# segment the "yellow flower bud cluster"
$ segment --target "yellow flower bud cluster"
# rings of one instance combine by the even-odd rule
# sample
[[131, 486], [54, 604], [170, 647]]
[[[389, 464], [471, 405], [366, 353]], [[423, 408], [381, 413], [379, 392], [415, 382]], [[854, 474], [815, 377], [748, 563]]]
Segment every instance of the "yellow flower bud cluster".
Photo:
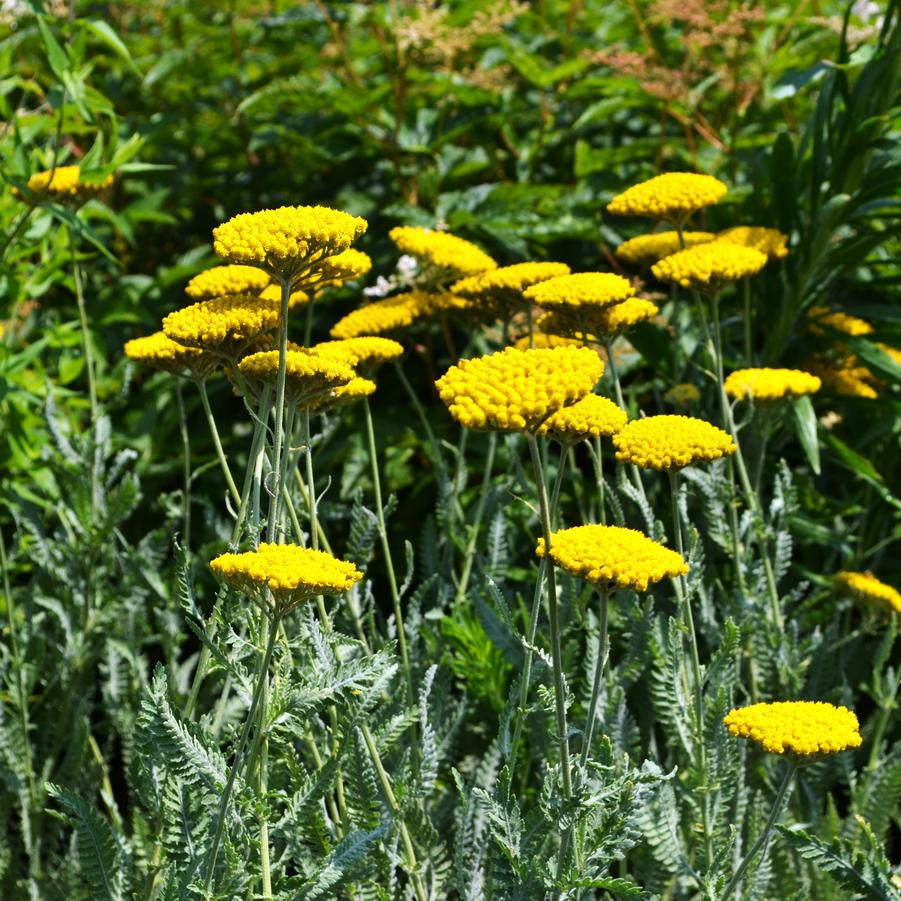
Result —
[[651, 267], [652, 274], [659, 280], [678, 284], [682, 287], [716, 291], [725, 284], [756, 274], [763, 268], [767, 261], [767, 256], [755, 249], [725, 242], [715, 241], [683, 250], [664, 258]]
[[363, 336], [352, 338], [321, 342], [310, 348], [314, 352], [346, 363], [354, 368], [369, 372], [378, 366], [400, 357], [403, 352], [403, 346], [398, 342], [387, 338], [375, 336]]
[[283, 611], [320, 595], [334, 595], [344, 593], [363, 577], [352, 563], [340, 560], [325, 552], [288, 544], [261, 543], [255, 551], [222, 555], [211, 561], [210, 568], [222, 579], [240, 590], [247, 592], [258, 601], [262, 601], [261, 595], [267, 588], [271, 591], [276, 605]]
[[727, 194], [727, 186], [719, 180], [709, 175], [679, 172], [673, 172], [660, 175], [633, 186], [615, 197], [607, 206], [607, 210], [614, 215], [640, 216], [675, 222], [680, 222], [699, 209], [716, 203]]
[[320, 206], [287, 206], [279, 208], [239, 214], [213, 230], [214, 249], [218, 256], [230, 262], [257, 266], [272, 273], [276, 272], [300, 279], [312, 265], [322, 259], [345, 251], [367, 228], [366, 220], [344, 212]]
[[[219, 265], [211, 268], [195, 276], [186, 284], [185, 291], [190, 297], [197, 301], [233, 294], [244, 294], [259, 295], [270, 283], [270, 277], [258, 268], [240, 265]], [[279, 286], [274, 286], [277, 292]]]
[[[285, 357], [286, 369], [285, 392], [286, 403], [292, 406], [314, 407], [321, 402], [333, 399], [335, 390], [353, 381], [358, 376], [352, 367], [343, 362], [302, 349], [287, 351]], [[279, 366], [279, 351], [274, 350], [255, 353], [243, 358], [238, 365], [240, 372], [261, 384], [276, 385]]]
[[628, 280], [620, 276], [610, 273], [589, 272], [559, 276], [539, 283], [527, 289], [523, 294], [527, 299], [550, 311], [572, 313], [593, 312], [621, 302], [635, 295], [635, 290]]
[[730, 243], [752, 248], [766, 255], [769, 260], [785, 258], [788, 254], [787, 242], [789, 237], [777, 229], [755, 226], [738, 226], [719, 232], [716, 236], [715, 241]]
[[[653, 541], [639, 531], [615, 526], [595, 525], [583, 525], [552, 533], [550, 556], [557, 565], [568, 572], [593, 584], [639, 591], [646, 591], [650, 585], [664, 579], [686, 574], [689, 568], [680, 554]], [[545, 557], [545, 541], [540, 537], [536, 551], [539, 557]]]
[[413, 291], [378, 300], [352, 311], [337, 322], [330, 331], [332, 338], [345, 339], [366, 336], [381, 335], [409, 327], [422, 318], [433, 313], [441, 304], [435, 299], [441, 296], [419, 291]]
[[811, 333], [817, 335], [824, 335], [824, 330], [819, 326], [824, 325], [833, 330], [852, 336], [863, 336], [874, 332], [873, 326], [864, 319], [839, 311], [832, 311], [826, 306], [814, 306], [809, 309], [807, 314], [809, 323], [808, 328]]
[[574, 444], [592, 437], [611, 436], [617, 433], [626, 425], [628, 418], [626, 412], [610, 399], [592, 393], [551, 415], [541, 426], [538, 431], [538, 435], [545, 435], [564, 445]]
[[746, 738], [756, 742], [764, 751], [776, 754], [792, 753], [801, 757], [828, 755], [860, 746], [862, 742], [857, 716], [845, 707], [817, 701], [787, 701], [783, 702], [761, 703], [731, 710], [722, 720], [732, 736]]
[[210, 350], [225, 356], [232, 356], [244, 349], [260, 334], [276, 326], [279, 319], [279, 305], [275, 302], [268, 302], [249, 295], [226, 295], [196, 303], [167, 315], [163, 320], [163, 330], [168, 337], [182, 345]]
[[[34, 174], [28, 179], [27, 188], [38, 200], [42, 196], [47, 196], [58, 202], [75, 201], [84, 201], [110, 187], [114, 180], [113, 175], [108, 175], [100, 181], [93, 181], [83, 178], [80, 166], [71, 164], [70, 166], [58, 166], [54, 169], [42, 171]], [[14, 196], [22, 198], [21, 192], [15, 187], [11, 190]]]
[[643, 468], [662, 470], [680, 469], [700, 461], [711, 461], [736, 452], [736, 446], [727, 433], [706, 421], [681, 415], [658, 415], [632, 421], [613, 437], [613, 442], [617, 450], [616, 459], [621, 462], [629, 462]]
[[818, 392], [822, 384], [820, 378], [800, 370], [777, 368], [749, 368], [734, 371], [725, 379], [724, 386], [726, 393], [733, 398], [740, 399], [750, 398], [758, 402], [772, 402], [788, 397], [795, 397]]
[[603, 373], [603, 363], [595, 352], [585, 348], [565, 347], [525, 350], [510, 347], [497, 353], [460, 362], [449, 369], [436, 383], [441, 400], [447, 405], [452, 416], [464, 427], [475, 429], [495, 429], [507, 431], [535, 431], [549, 415], [587, 395]]
[[423, 264], [444, 271], [446, 280], [479, 274], [497, 268], [496, 262], [482, 250], [470, 242], [448, 233], [412, 226], [398, 226], [389, 231], [389, 236], [401, 252], [413, 256]]
[[836, 585], [856, 600], [869, 607], [879, 610], [901, 614], [901, 594], [891, 586], [879, 580], [870, 572], [861, 572], [843, 571], [836, 574], [833, 578]]
[[148, 336], [136, 338], [126, 342], [123, 349], [127, 358], [155, 369], [169, 372], [175, 375], [197, 378], [206, 378], [218, 364], [216, 359], [198, 348], [186, 347], [168, 338], [164, 332], [160, 331]]
[[451, 292], [469, 300], [467, 307], [478, 311], [486, 318], [504, 318], [513, 314], [525, 304], [523, 292], [531, 286], [554, 277], [569, 274], [570, 268], [567, 264], [551, 262], [525, 262], [496, 269], [483, 274], [462, 279], [451, 286]]
[[652, 302], [642, 298], [634, 297], [599, 311], [591, 316], [589, 323], [593, 332], [606, 339], [616, 337], [637, 323], [649, 320], [660, 313], [659, 307]]
[[316, 267], [317, 280], [321, 279], [320, 287], [332, 286], [337, 287], [350, 280], [355, 279], [369, 272], [372, 267], [372, 260], [368, 255], [353, 248], [350, 248], [340, 253], [323, 259]]
[[686, 406], [698, 402], [701, 398], [700, 392], [694, 384], [688, 383], [681, 383], [673, 386], [664, 394], [663, 399], [666, 402], [675, 406]]
[[678, 232], [671, 230], [647, 235], [642, 235], [628, 240], [619, 245], [615, 251], [617, 257], [629, 264], [647, 266], [682, 249], [713, 241], [715, 236], [712, 232], [684, 231], [682, 235], [684, 247], [680, 244]]

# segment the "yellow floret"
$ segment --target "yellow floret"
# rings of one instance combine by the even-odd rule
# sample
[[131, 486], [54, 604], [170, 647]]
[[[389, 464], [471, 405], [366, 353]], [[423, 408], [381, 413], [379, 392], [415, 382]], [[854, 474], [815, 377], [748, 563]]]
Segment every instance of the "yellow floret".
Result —
[[447, 405], [452, 416], [464, 427], [475, 429], [495, 429], [507, 431], [535, 431], [549, 415], [589, 394], [603, 372], [603, 364], [596, 353], [586, 348], [558, 347], [545, 349], [521, 350], [511, 348], [483, 357], [462, 361], [448, 370], [436, 383], [442, 401]]
[[446, 283], [452, 279], [479, 274], [497, 268], [496, 262], [482, 250], [470, 242], [445, 232], [410, 226], [398, 226], [389, 231], [389, 236], [401, 252], [413, 256], [427, 267], [432, 267], [442, 271], [442, 281]]
[[688, 383], [681, 383], [671, 387], [663, 396], [664, 401], [675, 406], [686, 406], [698, 402], [701, 398], [700, 392], [695, 385]]
[[716, 203], [727, 194], [727, 185], [712, 176], [693, 173], [675, 172], [660, 175], [631, 187], [615, 197], [606, 207], [609, 212], [616, 215], [640, 216], [680, 223], [697, 210]]
[[168, 337], [182, 345], [202, 348], [230, 357], [240, 352], [262, 333], [276, 326], [279, 319], [279, 304], [247, 295], [227, 295], [196, 303], [169, 314], [163, 319], [163, 330]]
[[[69, 166], [59, 166], [54, 169], [42, 171], [32, 175], [27, 182], [27, 189], [36, 197], [46, 195], [58, 202], [65, 202], [73, 200], [83, 201], [111, 186], [115, 176], [109, 175], [99, 181], [95, 181], [83, 175], [79, 165]], [[14, 196], [22, 198], [22, 193], [13, 186], [12, 192]]]
[[614, 338], [637, 323], [649, 320], [660, 312], [659, 307], [652, 302], [641, 298], [633, 297], [627, 299], [621, 303], [608, 307], [592, 315], [587, 323], [593, 332], [605, 339]]
[[288, 206], [237, 215], [213, 230], [214, 251], [229, 262], [256, 266], [282, 278], [290, 278], [293, 286], [306, 287], [314, 285], [323, 278], [316, 268], [326, 258], [342, 253], [367, 229], [367, 222], [362, 218], [322, 206]]
[[527, 289], [523, 294], [527, 299], [550, 311], [577, 312], [594, 312], [626, 300], [635, 294], [634, 288], [626, 278], [610, 273], [589, 272], [559, 276], [537, 284]]
[[388, 338], [373, 336], [363, 336], [348, 339], [320, 342], [312, 347], [311, 351], [340, 360], [361, 371], [371, 372], [375, 367], [400, 357], [403, 353], [403, 346], [398, 342]]
[[763, 268], [767, 261], [767, 256], [755, 249], [725, 242], [715, 241], [681, 251], [664, 258], [651, 267], [652, 274], [659, 280], [678, 284], [682, 287], [716, 291], [724, 285], [755, 274]]
[[822, 383], [819, 377], [800, 370], [773, 368], [751, 368], [733, 371], [725, 380], [724, 385], [726, 393], [736, 399], [751, 398], [759, 402], [772, 402], [788, 397], [795, 397], [815, 393], [820, 389]]
[[837, 707], [827, 702], [801, 701], [760, 703], [732, 710], [724, 718], [723, 722], [732, 736], [751, 739], [767, 752], [777, 754], [792, 754], [804, 757], [827, 755], [858, 747], [863, 743], [859, 731], [859, 723], [855, 713], [842, 706]]
[[865, 320], [840, 311], [831, 311], [828, 307], [820, 306], [814, 306], [809, 309], [807, 314], [809, 322], [808, 328], [811, 333], [818, 335], [824, 334], [824, 330], [819, 326], [824, 325], [833, 330], [852, 336], [863, 336], [874, 332], [873, 326]]
[[[532, 348], [547, 348], [567, 346], [580, 347], [585, 343], [581, 337], [569, 337], [536, 329], [533, 334], [531, 341], [528, 334], [516, 340], [512, 346], [521, 350], [526, 350]], [[544, 322], [551, 314], [545, 314], [539, 322]]]
[[216, 358], [197, 348], [186, 347], [168, 338], [164, 332], [160, 331], [151, 335], [130, 340], [124, 344], [124, 353], [127, 358], [156, 369], [191, 378], [206, 378], [218, 364]]
[[727, 433], [706, 421], [681, 415], [660, 415], [631, 421], [612, 439], [617, 449], [616, 459], [621, 462], [629, 462], [643, 468], [662, 470], [680, 469], [700, 461], [711, 461], [736, 452], [736, 447]]
[[339, 286], [347, 281], [355, 279], [369, 272], [372, 267], [372, 260], [368, 255], [355, 249], [351, 248], [338, 254], [325, 258], [316, 267], [324, 286]]
[[627, 413], [610, 399], [594, 394], [589, 394], [580, 400], [554, 413], [540, 427], [537, 434], [546, 435], [562, 444], [574, 444], [592, 437], [611, 436], [620, 431], [628, 421]]
[[[653, 541], [639, 531], [615, 526], [595, 525], [584, 525], [552, 533], [550, 555], [556, 564], [568, 572], [593, 584], [644, 591], [652, 584], [664, 579], [686, 574], [689, 570], [680, 554]], [[542, 537], [538, 542], [536, 552], [540, 558], [545, 555], [545, 543]]]
[[[270, 277], [258, 268], [240, 265], [223, 265], [213, 267], [193, 277], [185, 287], [186, 294], [198, 301], [226, 295], [241, 294], [257, 295], [270, 284]], [[274, 286], [277, 292], [278, 287]]]
[[879, 580], [870, 572], [861, 572], [841, 571], [832, 578], [838, 586], [856, 600], [867, 606], [880, 610], [901, 614], [901, 593], [891, 586]]
[[769, 260], [785, 258], [788, 254], [787, 242], [789, 237], [777, 229], [754, 226], [738, 226], [719, 232], [716, 236], [715, 240], [739, 245], [752, 248], [766, 255]]
[[462, 296], [470, 302], [468, 306], [478, 310], [485, 316], [492, 318], [507, 318], [525, 305], [523, 292], [532, 285], [569, 273], [571, 269], [566, 264], [551, 262], [526, 262], [496, 269], [483, 274], [462, 279], [451, 286], [452, 293]]
[[859, 360], [854, 356], [848, 356], [836, 361], [829, 361], [817, 355], [806, 361], [805, 368], [821, 379], [823, 385], [837, 395], [867, 399], [874, 399], [879, 396], [872, 384], [874, 376], [868, 368], [859, 364]]
[[[277, 284], [270, 284], [261, 291], [258, 296], [261, 300], [273, 302], [280, 306], [281, 300], [281, 287]], [[309, 302], [310, 298], [306, 292], [299, 290], [292, 290], [289, 296], [288, 307], [289, 311], [293, 311], [305, 305]]]
[[266, 589], [271, 590], [276, 610], [280, 614], [301, 603], [312, 600], [318, 595], [336, 595], [347, 591], [363, 576], [352, 563], [340, 560], [325, 552], [297, 546], [261, 543], [256, 550], [237, 554], [224, 554], [211, 561], [210, 567], [218, 576], [240, 590], [248, 592], [257, 602], [264, 602]]
[[657, 233], [635, 237], [624, 242], [616, 248], [615, 253], [622, 261], [635, 265], [649, 265], [680, 250], [712, 241], [716, 237], [712, 232], [684, 231], [682, 237], [684, 244], [680, 244], [678, 231], [663, 231]]
[[377, 386], [375, 382], [369, 379], [361, 377], [356, 377], [345, 385], [337, 389], [332, 397], [327, 397], [316, 403], [313, 409], [320, 411], [324, 411], [351, 404], [371, 395], [375, 392]]
[[421, 291], [414, 291], [382, 299], [366, 305], [346, 315], [335, 324], [330, 331], [332, 338], [344, 339], [366, 336], [381, 335], [409, 327], [419, 320], [445, 308], [440, 296]]
[[[307, 349], [286, 351], [285, 360], [286, 366], [285, 399], [290, 406], [312, 407], [334, 397], [335, 391], [353, 381], [357, 376], [352, 367], [339, 360], [319, 355]], [[238, 365], [239, 371], [262, 384], [276, 385], [279, 366], [279, 352], [274, 350], [260, 352], [244, 357]]]

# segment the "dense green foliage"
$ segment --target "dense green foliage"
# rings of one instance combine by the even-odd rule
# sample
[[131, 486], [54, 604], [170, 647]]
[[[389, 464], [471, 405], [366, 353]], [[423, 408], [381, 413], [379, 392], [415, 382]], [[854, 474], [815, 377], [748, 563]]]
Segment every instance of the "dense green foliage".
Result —
[[[838, 570], [872, 570], [886, 583], [901, 586], [901, 365], [884, 348], [901, 348], [898, 263], [901, 247], [901, 7], [893, 0], [885, 7], [721, 2], [422, 2], [30, 3], [0, 21], [0, 565], [0, 812], [0, 894], [3, 898], [203, 898], [211, 841], [225, 824], [209, 897], [253, 897], [261, 894], [261, 824], [267, 824], [275, 898], [718, 898], [767, 820], [784, 762], [727, 735], [722, 715], [752, 700], [808, 698], [848, 705], [861, 719], [863, 746], [801, 769], [766, 854], [741, 885], [742, 898], [898, 898], [900, 780], [897, 617], [865, 615], [832, 584]], [[439, 226], [480, 245], [500, 263], [560, 259], [577, 271], [624, 270], [613, 249], [651, 225], [604, 212], [613, 194], [662, 170], [717, 174], [731, 191], [693, 223], [714, 230], [747, 223], [782, 229], [790, 254], [750, 281], [751, 331], [739, 288], [721, 303], [727, 368], [756, 363], [797, 367], [839, 342], [868, 371], [871, 399], [824, 391], [775, 415], [735, 407], [760, 509], [738, 499], [724, 464], [686, 469], [679, 496], [691, 568], [685, 601], [666, 583], [646, 595], [618, 591], [610, 608], [611, 649], [590, 753], [570, 799], [563, 793], [547, 617], [527, 634], [537, 575], [538, 492], [523, 436], [470, 433], [456, 427], [431, 384], [454, 361], [502, 347], [506, 332], [443, 319], [403, 332], [404, 362], [380, 371], [372, 407], [388, 537], [383, 544], [364, 416], [357, 405], [315, 419], [312, 445], [322, 531], [337, 556], [357, 562], [367, 578], [320, 617], [312, 605], [282, 621], [261, 718], [242, 773], [240, 741], [267, 636], [247, 598], [218, 587], [206, 564], [216, 555], [259, 538], [260, 518], [241, 537], [195, 386], [126, 362], [123, 341], [157, 330], [163, 315], [186, 304], [185, 281], [215, 262], [209, 232], [233, 214], [286, 204], [324, 204], [365, 217], [372, 274], [331, 292], [315, 308], [315, 339], [361, 302], [363, 285], [396, 277], [393, 225]], [[718, 422], [720, 397], [708, 370], [703, 330], [689, 299], [632, 270], [664, 307], [665, 320], [640, 324], [613, 348], [630, 416], [671, 411], [663, 396], [675, 383], [694, 382], [703, 399], [687, 412]], [[580, 580], [558, 573], [571, 744], [580, 753], [600, 634], [597, 598]], [[666, 543], [672, 524], [667, 479], [614, 466], [605, 442], [606, 516]], [[568, 456], [543, 446], [548, 485], [561, 475], [559, 523], [572, 525], [598, 518], [598, 486], [584, 446]], [[210, 400], [233, 474], [250, 473], [253, 420], [225, 377], [210, 379]], [[74, 163], [115, 185], [78, 208], [44, 198], [29, 206], [21, 196], [32, 173]], [[703, 667], [703, 729], [696, 731], [683, 603], [693, 604]], [[874, 330], [856, 337], [805, 325], [814, 304], [864, 317]], [[304, 437], [298, 433], [291, 495], [301, 534], [309, 534]], [[396, 568], [409, 672], [402, 658], [389, 583]], [[582, 859], [557, 869], [561, 837], [571, 828]], [[532, 661], [526, 715], [517, 720], [525, 660]], [[232, 769], [238, 773], [224, 817], [219, 805]], [[780, 615], [774, 615], [767, 562], [772, 562]]]

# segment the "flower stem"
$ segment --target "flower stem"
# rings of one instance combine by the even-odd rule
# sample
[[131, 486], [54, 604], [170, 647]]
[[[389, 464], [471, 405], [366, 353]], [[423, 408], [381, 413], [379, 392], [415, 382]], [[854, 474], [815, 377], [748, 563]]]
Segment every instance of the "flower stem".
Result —
[[[291, 279], [283, 276], [280, 280], [281, 294], [280, 316], [279, 320], [278, 369], [276, 386], [275, 417], [273, 444], [273, 473], [276, 481], [280, 481], [284, 436], [285, 398], [288, 309], [291, 290]], [[272, 491], [270, 498], [267, 526], [267, 539], [270, 543], [274, 541], [277, 531], [281, 486], [280, 482], [271, 486]], [[315, 497], [312, 502], [315, 506]]]
[[737, 888], [744, 873], [762, 846], [764, 851], [760, 866], [764, 863], [771, 833], [778, 818], [782, 811], [783, 805], [797, 767], [795, 763], [789, 762], [782, 782], [777, 793], [770, 815], [763, 830], [733, 875], [720, 897], [720, 901], [728, 901]]
[[174, 380], [176, 397], [179, 415], [179, 426], [183, 449], [183, 479], [184, 483], [183, 496], [183, 540], [185, 548], [190, 548], [191, 526], [191, 473], [190, 440], [184, 403], [181, 381], [177, 376]]
[[750, 279], [746, 278], [743, 281], [743, 309], [744, 353], [747, 367], [753, 367], [753, 344], [752, 340], [753, 328], [750, 283]]
[[597, 587], [601, 602], [600, 615], [600, 629], [599, 633], [591, 696], [589, 703], [583, 746], [580, 755], [579, 768], [580, 772], [584, 770], [589, 756], [597, 712], [601, 685], [609, 654], [608, 614], [610, 590], [609, 583], [605, 583]]
[[222, 446], [221, 440], [209, 400], [206, 388], [205, 381], [198, 379], [197, 383], [201, 398], [202, 404], [216, 452], [231, 498], [236, 505], [241, 503], [241, 495], [233, 479], [227, 459]]

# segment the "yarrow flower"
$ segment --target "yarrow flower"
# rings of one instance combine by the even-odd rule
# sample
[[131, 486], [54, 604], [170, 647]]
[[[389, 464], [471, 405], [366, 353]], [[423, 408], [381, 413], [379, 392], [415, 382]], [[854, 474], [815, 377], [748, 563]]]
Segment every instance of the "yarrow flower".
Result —
[[110, 174], [98, 181], [84, 175], [79, 165], [61, 166], [33, 174], [28, 180], [27, 188], [32, 197], [25, 196], [14, 186], [11, 193], [18, 198], [28, 200], [33, 197], [37, 199], [46, 196], [61, 202], [77, 201], [82, 202], [108, 188], [113, 184], [114, 176]]
[[727, 186], [719, 180], [709, 175], [679, 172], [673, 172], [660, 175], [633, 186], [615, 197], [607, 206], [608, 212], [617, 215], [640, 216], [680, 223], [692, 213], [703, 207], [717, 203], [727, 192]]
[[127, 358], [158, 370], [169, 372], [175, 375], [198, 379], [207, 378], [220, 362], [215, 357], [197, 348], [186, 347], [168, 338], [164, 332], [160, 331], [151, 335], [130, 340], [125, 343], [123, 350]]
[[861, 746], [862, 741], [857, 716], [845, 707], [817, 701], [788, 701], [756, 704], [731, 710], [722, 720], [732, 736], [751, 739], [767, 752], [777, 754], [793, 754], [803, 758], [821, 757]]
[[327, 258], [342, 253], [367, 229], [367, 221], [344, 212], [320, 206], [288, 206], [237, 215], [213, 230], [214, 250], [221, 257], [232, 263], [256, 266], [281, 279], [290, 278], [293, 287], [310, 287], [323, 280], [320, 264]]
[[497, 268], [496, 262], [482, 250], [470, 242], [449, 233], [411, 226], [398, 226], [389, 231], [389, 236], [401, 252], [416, 258], [419, 262], [442, 271], [442, 280], [446, 282], [454, 279], [478, 274]]
[[635, 290], [627, 279], [611, 273], [588, 272], [559, 276], [539, 283], [527, 289], [524, 293], [525, 297], [549, 311], [564, 311], [568, 313], [585, 312], [593, 313], [634, 296]]
[[564, 445], [574, 444], [592, 437], [611, 436], [620, 431], [628, 421], [628, 415], [618, 405], [608, 398], [592, 393], [551, 415], [540, 427], [537, 434], [547, 436]]
[[317, 268], [322, 280], [320, 287], [337, 287], [348, 281], [358, 278], [372, 270], [372, 260], [368, 255], [353, 248], [350, 248], [340, 253], [323, 259]]
[[808, 311], [808, 328], [811, 333], [817, 335], [824, 335], [824, 330], [820, 326], [825, 326], [833, 330], [852, 336], [863, 336], [874, 332], [873, 326], [864, 319], [839, 311], [833, 311], [824, 306], [813, 306]]
[[195, 276], [186, 284], [185, 291], [190, 297], [197, 301], [209, 299], [226, 295], [241, 294], [257, 295], [270, 284], [270, 278], [266, 273], [255, 267], [239, 265], [219, 265], [211, 268]]
[[694, 384], [688, 383], [681, 383], [673, 386], [663, 395], [663, 400], [667, 403], [677, 406], [686, 406], [700, 401], [701, 397], [700, 391]]
[[642, 298], [632, 297], [618, 304], [606, 308], [593, 315], [590, 320], [591, 329], [605, 339], [614, 338], [638, 323], [646, 321], [659, 314], [659, 307], [652, 302]]
[[853, 598], [864, 605], [873, 609], [901, 614], [901, 594], [891, 586], [879, 580], [870, 572], [862, 572], [842, 571], [833, 576], [834, 583]]
[[615, 255], [625, 262], [634, 265], [649, 265], [682, 249], [713, 241], [715, 237], [714, 233], [695, 231], [683, 231], [682, 236], [684, 246], [680, 243], [678, 231], [669, 230], [636, 237], [625, 241], [616, 248]]
[[357, 376], [345, 385], [336, 389], [331, 397], [325, 397], [313, 405], [313, 409], [320, 412], [352, 404], [373, 394], [377, 387], [375, 382], [369, 379]]
[[824, 386], [837, 395], [867, 399], [877, 399], [878, 394], [872, 383], [874, 379], [872, 372], [860, 363], [856, 356], [851, 355], [835, 360], [828, 360], [821, 356], [813, 356], [805, 362], [805, 368], [820, 378]]
[[732, 243], [752, 248], [766, 255], [769, 260], [785, 258], [788, 254], [787, 242], [789, 237], [777, 229], [755, 226], [738, 226], [719, 232], [714, 239], [720, 242]]
[[379, 365], [398, 358], [403, 354], [403, 346], [398, 342], [387, 338], [375, 336], [362, 336], [354, 338], [321, 342], [310, 348], [313, 352], [343, 361], [354, 368], [366, 372], [370, 372]]
[[686, 288], [713, 291], [719, 290], [723, 285], [755, 274], [763, 268], [767, 261], [767, 256], [756, 249], [726, 242], [714, 241], [681, 251], [664, 258], [651, 267], [652, 274], [659, 280], [678, 284]]
[[[334, 397], [334, 392], [358, 377], [352, 367], [343, 362], [302, 349], [287, 351], [285, 357], [286, 370], [285, 391], [285, 402], [291, 406], [312, 407]], [[276, 385], [279, 367], [279, 351], [274, 350], [255, 353], [245, 357], [237, 364], [240, 372], [262, 384]]]
[[[686, 574], [689, 568], [680, 554], [653, 541], [639, 531], [615, 526], [595, 525], [584, 525], [552, 533], [550, 556], [556, 564], [568, 572], [593, 584], [642, 591], [646, 591], [650, 585], [664, 579]], [[539, 557], [545, 557], [545, 541], [540, 537], [536, 551]]]
[[464, 360], [453, 366], [436, 382], [440, 397], [458, 423], [467, 428], [534, 432], [549, 415], [587, 395], [603, 374], [603, 363], [595, 352], [586, 348], [564, 347], [524, 350], [509, 347], [502, 351], [475, 359]]
[[331, 337], [338, 339], [346, 339], [364, 336], [382, 335], [410, 327], [420, 320], [453, 309], [450, 293], [437, 294], [420, 291], [414, 291], [396, 295], [364, 305], [343, 317], [330, 330]]
[[663, 471], [683, 468], [700, 461], [711, 461], [736, 452], [736, 446], [726, 432], [706, 421], [681, 415], [659, 415], [631, 421], [612, 439], [617, 450], [616, 459], [621, 462], [629, 462], [643, 468], [649, 468]]
[[525, 262], [491, 270], [483, 274], [462, 279], [451, 286], [451, 292], [470, 300], [469, 306], [477, 309], [489, 318], [505, 318], [520, 309], [525, 303], [523, 292], [531, 286], [555, 277], [569, 274], [570, 268], [567, 264], [552, 262]]
[[261, 543], [255, 551], [222, 555], [211, 561], [210, 568], [222, 579], [242, 591], [246, 592], [267, 610], [266, 591], [271, 591], [276, 611], [280, 614], [319, 595], [337, 595], [348, 591], [362, 576], [353, 563], [340, 560], [325, 552], [288, 544]]
[[[259, 299], [265, 301], [275, 303], [280, 307], [281, 299], [281, 287], [277, 284], [268, 284], [258, 295]], [[289, 313], [307, 304], [310, 300], [310, 296], [306, 292], [299, 290], [292, 290], [289, 295], [288, 306]]]
[[[547, 331], [541, 326], [552, 314], [545, 314], [536, 325], [536, 329], [533, 334], [531, 340], [528, 334], [517, 339], [512, 346], [521, 350], [526, 350], [532, 348], [547, 348], [568, 346], [579, 347], [584, 346], [585, 343], [581, 337], [570, 337], [555, 333], [553, 330]], [[594, 341], [594, 337], [590, 335], [589, 340]]]
[[756, 401], [765, 403], [819, 392], [822, 383], [819, 377], [800, 370], [773, 368], [749, 368], [734, 371], [725, 379], [724, 386], [726, 393], [736, 399], [750, 398]]

